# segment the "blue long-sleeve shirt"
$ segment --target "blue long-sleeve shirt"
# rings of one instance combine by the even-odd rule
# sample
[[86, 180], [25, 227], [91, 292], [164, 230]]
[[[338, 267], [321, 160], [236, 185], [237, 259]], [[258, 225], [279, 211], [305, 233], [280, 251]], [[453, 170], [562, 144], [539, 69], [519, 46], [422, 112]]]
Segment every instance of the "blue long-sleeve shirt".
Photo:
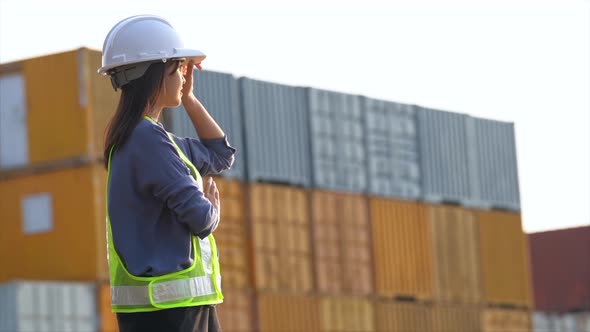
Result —
[[[178, 271], [191, 266], [193, 262], [191, 234], [204, 238], [216, 229], [219, 219], [219, 213], [204, 195], [203, 190], [192, 177], [188, 168], [180, 158], [165, 129], [160, 124], [156, 124], [144, 119], [135, 128], [125, 144], [115, 149], [111, 161], [111, 167], [108, 191], [108, 210], [114, 244], [118, 254], [130, 273], [137, 276], [156, 276]], [[175, 142], [197, 169], [203, 177], [229, 169], [234, 161], [235, 149], [229, 145], [226, 137], [199, 141], [191, 138], [181, 138], [173, 135]]]

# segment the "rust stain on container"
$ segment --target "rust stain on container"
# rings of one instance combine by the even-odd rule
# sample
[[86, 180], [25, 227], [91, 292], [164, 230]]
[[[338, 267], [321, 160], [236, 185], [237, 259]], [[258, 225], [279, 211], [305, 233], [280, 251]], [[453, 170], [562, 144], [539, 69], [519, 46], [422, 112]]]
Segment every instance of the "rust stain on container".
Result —
[[309, 204], [308, 195], [304, 190], [290, 187], [262, 184], [251, 184], [249, 191], [250, 211], [253, 233], [255, 276], [255, 285], [258, 290], [274, 290], [300, 292], [307, 292], [313, 289], [312, 258], [310, 232]]
[[282, 332], [321, 331], [320, 311], [319, 300], [308, 295], [291, 295], [262, 293], [258, 297], [258, 308], [259, 328], [261, 332], [275, 332], [280, 331]]
[[[0, 233], [2, 237], [0, 248], [4, 268], [0, 270], [0, 281], [15, 279], [50, 280], [108, 280], [108, 270], [106, 258], [105, 209], [104, 203], [106, 171], [101, 166], [91, 165], [82, 167], [65, 169], [2, 181], [0, 188], [0, 221]], [[40, 196], [44, 198], [46, 211], [39, 210], [38, 206], [27, 206], [29, 200]], [[41, 230], [35, 229], [39, 218], [47, 221]], [[15, 248], [19, 248], [19, 255], [9, 255]], [[34, 227], [27, 229], [27, 222], [31, 222]], [[26, 220], [27, 215], [31, 215], [30, 220]]]
[[387, 297], [406, 296], [422, 299], [431, 299], [433, 295], [433, 287], [434, 283], [433, 270], [432, 243], [428, 225], [425, 206], [414, 202], [397, 201], [374, 197], [370, 199], [371, 223], [373, 232], [376, 291], [378, 295]]
[[375, 316], [373, 303], [368, 298], [358, 297], [353, 297], [331, 296], [329, 297], [322, 297], [320, 301], [321, 325], [323, 332], [347, 332], [351, 331], [360, 332], [371, 332], [375, 331]]
[[373, 280], [371, 250], [372, 250], [368, 210], [368, 202], [366, 198], [360, 195], [315, 191], [312, 195], [312, 219], [314, 243], [315, 272], [318, 289], [321, 293], [336, 294], [356, 294], [367, 295], [373, 292]]
[[532, 273], [534, 292], [535, 309], [541, 311], [565, 312], [570, 311], [590, 311], [590, 226], [528, 234], [530, 248]]
[[489, 304], [503, 304], [531, 308], [528, 242], [522, 228], [520, 214], [496, 211], [476, 211], [479, 229], [482, 280], [485, 301]]
[[224, 290], [224, 303], [217, 306], [218, 317], [222, 330], [228, 332], [251, 332], [255, 331], [254, 327], [255, 307], [255, 296], [253, 292], [248, 290]]
[[381, 332], [402, 331], [433, 332], [431, 319], [432, 311], [431, 306], [419, 303], [405, 302], [396, 302], [388, 300], [389, 301], [377, 301], [375, 304], [375, 320], [376, 331]]
[[482, 310], [481, 319], [481, 332], [503, 332], [507, 331], [524, 332], [531, 331], [531, 315], [529, 311], [525, 310], [515, 310], [492, 308], [487, 308]]
[[475, 218], [472, 212], [461, 208], [439, 205], [428, 205], [429, 226], [432, 234], [435, 278], [435, 291], [437, 300], [443, 303], [466, 303], [479, 304], [482, 299], [481, 293], [480, 276], [479, 245], [478, 246], [479, 235]]
[[242, 183], [238, 181], [225, 179], [217, 177], [215, 179], [220, 195], [221, 207], [221, 216], [220, 223], [214, 234], [219, 250], [220, 267], [223, 280], [222, 289], [246, 289], [252, 287], [250, 264], [248, 259], [249, 247], [246, 224], [245, 199], [243, 194], [244, 190]]

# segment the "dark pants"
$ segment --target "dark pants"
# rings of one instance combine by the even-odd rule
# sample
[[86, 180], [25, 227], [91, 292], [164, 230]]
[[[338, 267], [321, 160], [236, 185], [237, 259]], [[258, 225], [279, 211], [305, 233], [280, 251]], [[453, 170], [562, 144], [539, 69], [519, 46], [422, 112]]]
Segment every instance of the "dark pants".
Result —
[[217, 332], [221, 331], [215, 306], [207, 305], [203, 306], [198, 306], [167, 309], [151, 312], [129, 313], [117, 313], [118, 326], [120, 332], [133, 332], [137, 331], [146, 332], [151, 331], [190, 332]]

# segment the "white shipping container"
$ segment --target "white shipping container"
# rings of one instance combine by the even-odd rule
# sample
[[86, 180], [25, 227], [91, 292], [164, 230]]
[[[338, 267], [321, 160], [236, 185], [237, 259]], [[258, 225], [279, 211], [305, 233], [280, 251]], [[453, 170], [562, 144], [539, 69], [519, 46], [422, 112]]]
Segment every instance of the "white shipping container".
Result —
[[98, 315], [95, 284], [89, 283], [49, 282], [17, 281], [0, 285], [0, 332], [75, 332], [96, 331], [98, 327]]
[[539, 312], [535, 312], [533, 315], [533, 332], [590, 332], [590, 312], [569, 313], [563, 314]]

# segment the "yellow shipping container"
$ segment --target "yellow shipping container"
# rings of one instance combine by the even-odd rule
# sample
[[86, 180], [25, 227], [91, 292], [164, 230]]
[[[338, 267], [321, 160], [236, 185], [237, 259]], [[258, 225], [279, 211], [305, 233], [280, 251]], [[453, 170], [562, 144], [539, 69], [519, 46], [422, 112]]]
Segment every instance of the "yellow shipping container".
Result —
[[377, 301], [375, 304], [375, 319], [376, 331], [381, 332], [407, 331], [426, 332], [435, 332], [432, 328], [431, 316], [432, 307], [426, 304], [410, 302], [396, 302], [390, 301]]
[[336, 294], [351, 294], [368, 295], [373, 292], [373, 287], [371, 231], [369, 223], [368, 206], [368, 201], [365, 196], [361, 195], [316, 191], [312, 193], [312, 219], [314, 243], [314, 253], [315, 271], [318, 290], [323, 293]]
[[463, 305], [457, 306], [435, 305], [432, 311], [432, 331], [435, 332], [442, 331], [465, 332], [477, 332], [481, 331], [480, 316], [480, 309], [475, 306]]
[[445, 303], [466, 303], [477, 304], [481, 303], [482, 298], [481, 294], [480, 275], [479, 247], [478, 243], [479, 235], [474, 215], [471, 211], [460, 208], [441, 205], [428, 205], [429, 225], [431, 229], [433, 245], [435, 292], [437, 301]]
[[413, 202], [397, 201], [374, 197], [370, 199], [371, 223], [373, 232], [376, 292], [381, 296], [390, 297], [396, 296], [429, 299], [433, 298], [433, 270], [432, 243], [426, 216], [426, 209], [424, 205]]
[[375, 331], [375, 316], [373, 303], [369, 299], [360, 297], [341, 297], [331, 296], [329, 297], [322, 297], [320, 301], [320, 315], [322, 331], [325, 332], [371, 332]]
[[258, 295], [258, 312], [259, 330], [262, 332], [300, 332], [304, 331], [309, 332], [316, 332], [321, 330], [320, 314], [319, 302], [317, 298], [307, 295], [289, 295], [279, 294], [263, 293]]
[[246, 225], [245, 204], [242, 183], [236, 180], [225, 179], [217, 177], [215, 180], [220, 193], [221, 209], [221, 218], [219, 226], [214, 234], [219, 250], [220, 267], [223, 278], [223, 289], [247, 289], [252, 287], [251, 272], [251, 265], [248, 259], [251, 248], [248, 244], [248, 239]]
[[110, 118], [116, 109], [119, 94], [114, 92], [108, 78], [97, 74], [96, 70], [101, 66], [101, 52], [84, 48], [72, 51], [0, 65], [0, 75], [18, 75], [24, 82], [24, 95], [26, 104], [23, 109], [23, 114], [26, 118], [26, 127], [28, 146], [24, 146], [28, 161], [22, 167], [72, 159], [81, 159], [86, 160], [100, 158], [102, 154], [104, 131]]
[[479, 227], [481, 263], [482, 267], [482, 278], [485, 301], [489, 304], [504, 304], [531, 308], [530, 267], [528, 241], [522, 229], [521, 218], [519, 214], [499, 211], [476, 211]]
[[0, 281], [15, 279], [52, 280], [95, 280], [108, 279], [108, 270], [106, 256], [105, 212], [105, 183], [106, 171], [100, 165], [89, 165], [81, 167], [72, 168], [4, 180], [0, 184], [0, 257], [3, 267], [0, 271]]
[[217, 308], [218, 316], [221, 327], [224, 332], [251, 332], [255, 331], [255, 297], [253, 292], [246, 290], [228, 290], [224, 289], [224, 303], [218, 305]]
[[482, 324], [481, 332], [504, 332], [508, 331], [513, 332], [527, 332], [531, 331], [531, 313], [526, 310], [517, 310], [493, 308], [487, 308], [482, 310], [481, 320]]
[[255, 285], [258, 290], [278, 290], [288, 292], [309, 292], [313, 289], [312, 258], [310, 232], [309, 204], [308, 195], [304, 190], [289, 187], [263, 184], [250, 184], [249, 201], [253, 233]]

